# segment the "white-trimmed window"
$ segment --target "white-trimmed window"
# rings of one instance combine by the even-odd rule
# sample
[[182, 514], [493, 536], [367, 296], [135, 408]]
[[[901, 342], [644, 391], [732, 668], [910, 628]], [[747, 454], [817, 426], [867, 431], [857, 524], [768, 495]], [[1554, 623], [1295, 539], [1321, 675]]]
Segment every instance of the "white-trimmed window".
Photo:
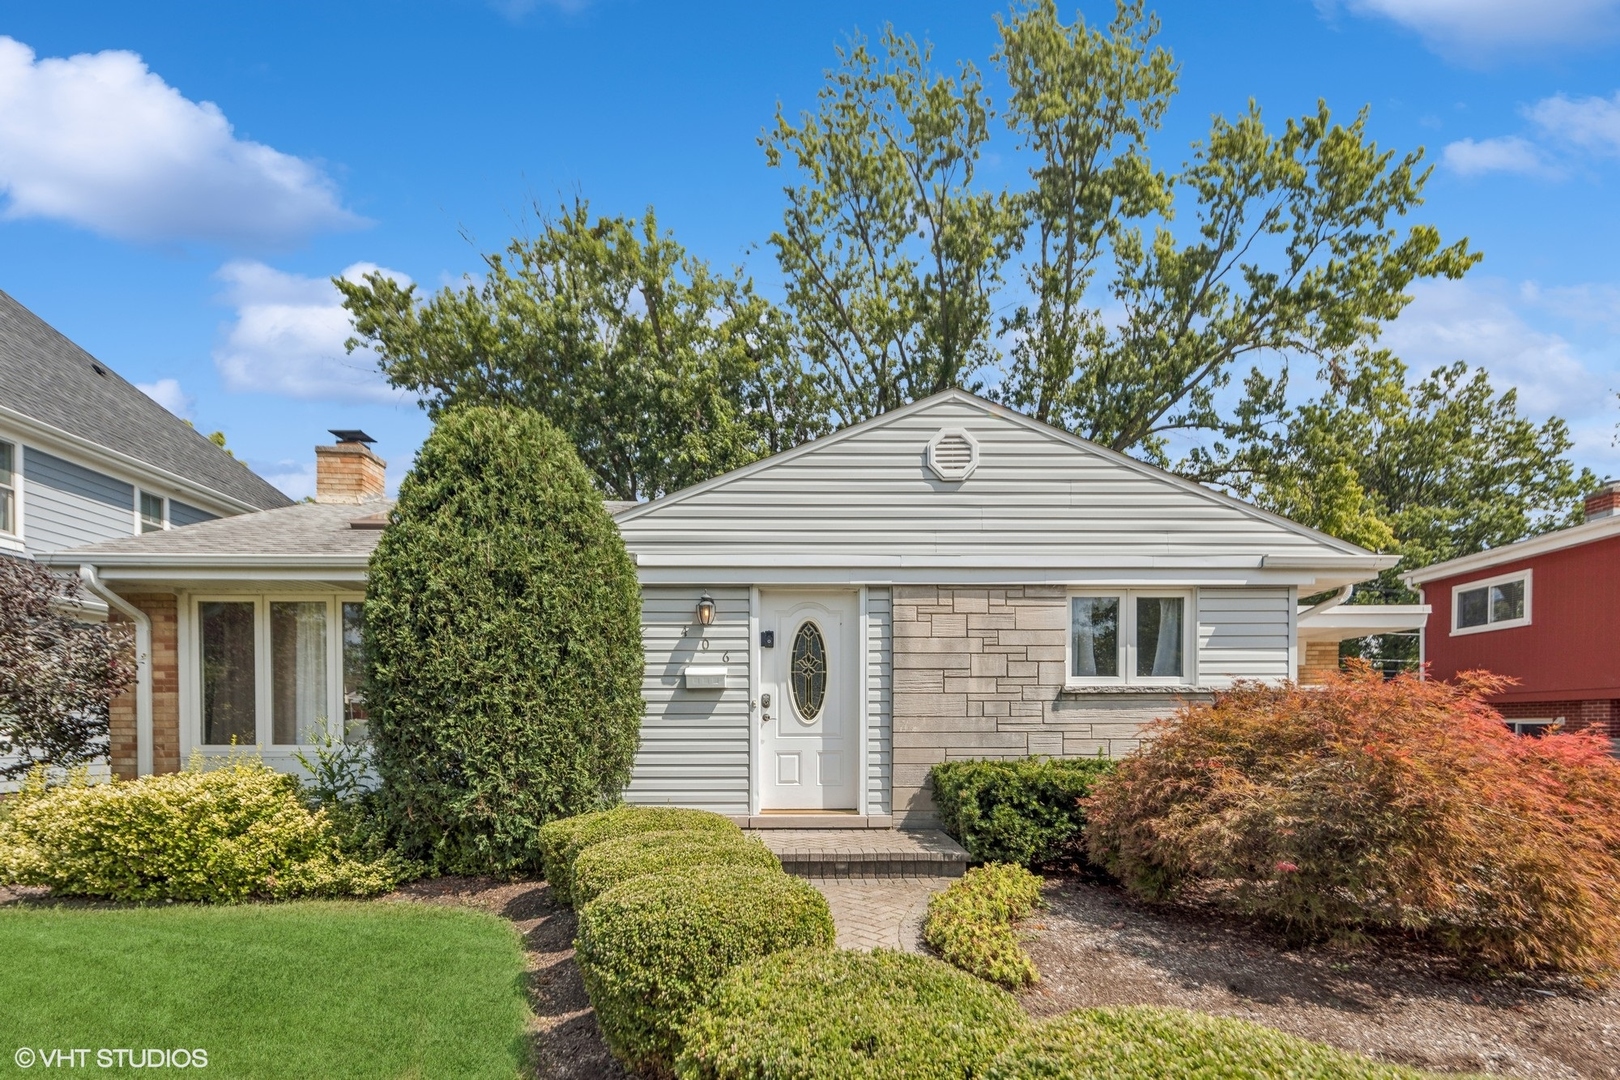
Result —
[[18, 501], [16, 497], [16, 449], [13, 443], [0, 441], [0, 532], [15, 535], [19, 532], [18, 519]]
[[1070, 594], [1067, 681], [1071, 685], [1175, 685], [1191, 682], [1193, 596], [1189, 591], [1137, 590], [1080, 591]]
[[1527, 569], [1452, 587], [1452, 635], [1467, 634], [1529, 625], [1531, 621], [1532, 572]]
[[324, 729], [357, 737], [366, 715], [359, 696], [361, 658], [358, 646], [362, 600], [332, 595], [271, 594], [255, 596], [229, 595], [196, 598], [194, 604], [199, 685], [199, 742], [206, 747], [248, 746], [291, 747], [317, 742]]
[[137, 526], [139, 534], [162, 531], [168, 527], [167, 501], [163, 496], [139, 490], [137, 502]]

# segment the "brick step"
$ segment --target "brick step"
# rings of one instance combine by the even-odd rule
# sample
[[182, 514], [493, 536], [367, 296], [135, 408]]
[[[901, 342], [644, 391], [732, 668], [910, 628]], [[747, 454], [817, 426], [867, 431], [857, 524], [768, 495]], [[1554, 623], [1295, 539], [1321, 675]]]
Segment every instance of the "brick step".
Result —
[[797, 830], [773, 829], [752, 832], [776, 853], [787, 873], [810, 879], [845, 879], [856, 880], [938, 878], [960, 878], [970, 861], [967, 851], [939, 830], [849, 829], [820, 829]]

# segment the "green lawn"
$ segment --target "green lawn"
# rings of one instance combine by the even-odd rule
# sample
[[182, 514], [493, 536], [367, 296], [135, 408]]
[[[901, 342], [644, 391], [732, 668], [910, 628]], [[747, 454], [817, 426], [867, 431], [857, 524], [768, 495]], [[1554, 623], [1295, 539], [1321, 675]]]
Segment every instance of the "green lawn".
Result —
[[[90, 1049], [76, 1073], [153, 1075], [145, 1070], [96, 1068], [96, 1050], [200, 1048], [207, 1050], [206, 1075], [252, 1078], [514, 1078], [525, 1060], [523, 958], [516, 930], [495, 916], [403, 903], [309, 903], [217, 907], [175, 906], [124, 909], [0, 908], [0, 1076], [38, 1075], [47, 1062], [17, 1068], [17, 1048]], [[172, 1068], [156, 1070], [160, 1075], [190, 1075]]]

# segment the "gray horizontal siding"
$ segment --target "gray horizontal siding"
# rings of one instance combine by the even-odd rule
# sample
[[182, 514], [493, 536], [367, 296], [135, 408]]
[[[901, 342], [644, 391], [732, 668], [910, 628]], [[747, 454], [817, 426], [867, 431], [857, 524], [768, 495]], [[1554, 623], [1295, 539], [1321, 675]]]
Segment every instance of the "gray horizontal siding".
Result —
[[[740, 816], [749, 811], [749, 761], [751, 729], [749, 703], [749, 594], [745, 588], [707, 590], [716, 603], [715, 622], [705, 629], [697, 623], [696, 605], [704, 589], [697, 587], [651, 587], [643, 590], [642, 630], [645, 659], [643, 694], [646, 704], [639, 750], [625, 798], [632, 803], [685, 805]], [[723, 665], [729, 670], [725, 690], [687, 690], [682, 676], [688, 664]]]
[[892, 746], [893, 636], [893, 613], [892, 590], [885, 588], [871, 588], [867, 594], [868, 639], [866, 645], [868, 651], [867, 664], [868, 753], [866, 782], [869, 813], [878, 815], [891, 813], [893, 750]]
[[[713, 565], [727, 566], [727, 553], [915, 558], [1033, 557], [1073, 566], [1097, 565], [1100, 558], [1144, 566], [1153, 560], [1226, 560], [1253, 567], [1264, 554], [1344, 554], [1328, 544], [1236, 505], [961, 402], [943, 403], [821, 447], [620, 523], [630, 549], [648, 558], [713, 556]], [[967, 428], [980, 442], [980, 465], [971, 477], [959, 483], [941, 483], [925, 466], [925, 446], [942, 427]]]
[[1238, 679], [1285, 679], [1290, 677], [1290, 610], [1294, 602], [1289, 588], [1203, 588], [1198, 593], [1198, 680], [1205, 685], [1222, 685]]
[[179, 527], [217, 519], [216, 515], [177, 500], [170, 499], [169, 504], [169, 519], [171, 527]]
[[134, 486], [30, 447], [24, 450], [24, 535], [29, 554], [39, 554], [129, 536], [133, 533]]

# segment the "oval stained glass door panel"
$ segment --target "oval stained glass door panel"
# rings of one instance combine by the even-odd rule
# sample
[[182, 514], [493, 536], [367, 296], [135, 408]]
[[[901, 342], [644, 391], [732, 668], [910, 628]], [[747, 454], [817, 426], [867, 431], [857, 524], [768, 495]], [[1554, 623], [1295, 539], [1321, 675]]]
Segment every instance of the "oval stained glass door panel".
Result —
[[808, 621], [801, 625], [795, 636], [791, 652], [790, 687], [796, 710], [801, 719], [807, 722], [815, 720], [821, 711], [825, 698], [828, 672], [825, 640], [819, 627], [814, 622]]

